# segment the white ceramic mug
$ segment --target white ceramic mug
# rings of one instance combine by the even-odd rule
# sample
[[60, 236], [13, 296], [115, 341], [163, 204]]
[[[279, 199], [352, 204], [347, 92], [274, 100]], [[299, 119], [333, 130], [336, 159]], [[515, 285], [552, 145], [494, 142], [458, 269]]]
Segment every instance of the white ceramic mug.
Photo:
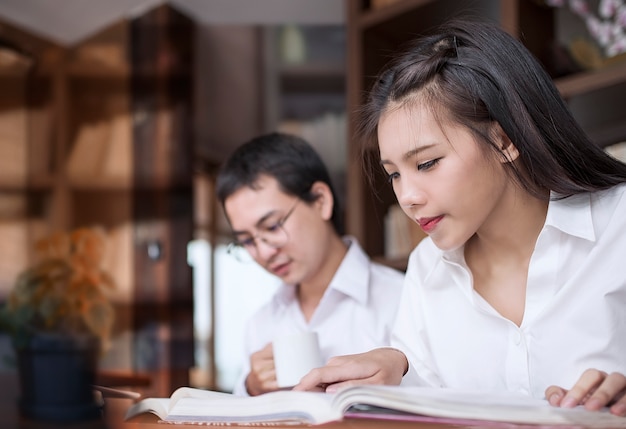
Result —
[[302, 377], [314, 368], [319, 367], [323, 365], [317, 334], [316, 332], [302, 332], [291, 334], [277, 338], [272, 343], [278, 386], [281, 388], [291, 387], [297, 385]]

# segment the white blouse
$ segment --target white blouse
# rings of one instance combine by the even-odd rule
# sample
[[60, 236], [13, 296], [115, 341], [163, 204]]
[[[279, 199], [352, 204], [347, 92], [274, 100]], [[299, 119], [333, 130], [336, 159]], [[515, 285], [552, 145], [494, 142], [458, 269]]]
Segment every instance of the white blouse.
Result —
[[392, 336], [392, 345], [407, 354], [410, 368], [402, 383], [485, 390], [522, 392], [542, 399], [546, 387], [555, 384], [569, 389], [588, 368], [626, 374], [626, 185], [619, 185], [609, 190], [550, 201], [545, 224], [539, 236], [529, 266], [524, 317], [520, 327], [500, 315], [473, 289], [471, 274], [465, 262], [463, 248], [448, 252], [439, 251], [430, 239], [425, 239], [410, 256], [402, 300]]
[[400, 298], [404, 277], [403, 273], [377, 263], [372, 262], [354, 238], [348, 236], [343, 240], [350, 244], [348, 251], [325, 292], [308, 324], [297, 301], [295, 285], [282, 284], [269, 302], [262, 307], [246, 324], [244, 368], [232, 393], [246, 396], [245, 380], [250, 370], [250, 355], [264, 347], [275, 338], [294, 332], [303, 331], [317, 331], [323, 362], [334, 356], [366, 352], [374, 348], [390, 345], [390, 335]]

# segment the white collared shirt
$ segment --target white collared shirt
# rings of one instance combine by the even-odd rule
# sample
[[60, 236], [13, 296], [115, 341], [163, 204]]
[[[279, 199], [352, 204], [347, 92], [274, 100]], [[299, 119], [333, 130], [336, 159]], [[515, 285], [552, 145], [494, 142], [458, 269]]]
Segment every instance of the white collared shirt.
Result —
[[485, 390], [521, 392], [542, 398], [547, 387], [554, 384], [569, 389], [588, 368], [626, 374], [626, 183], [605, 191], [580, 195], [550, 202], [545, 224], [539, 235], [529, 266], [524, 317], [520, 327], [500, 315], [473, 289], [471, 274], [464, 260], [463, 248], [450, 252], [443, 252], [434, 246], [432, 240], [426, 238], [410, 256], [403, 295], [391, 342], [408, 356], [410, 369], [402, 383]]
[[305, 331], [317, 331], [323, 362], [334, 356], [365, 352], [377, 347], [390, 345], [390, 335], [400, 298], [404, 274], [398, 271], [371, 261], [354, 237], [347, 237], [343, 240], [349, 244], [349, 249], [329, 285], [309, 322], [305, 320], [295, 295], [296, 290], [294, 285], [282, 284], [269, 302], [262, 307], [247, 323], [245, 335], [244, 366], [233, 393], [246, 396], [245, 379], [250, 370], [250, 355], [264, 347], [275, 338], [294, 332]]

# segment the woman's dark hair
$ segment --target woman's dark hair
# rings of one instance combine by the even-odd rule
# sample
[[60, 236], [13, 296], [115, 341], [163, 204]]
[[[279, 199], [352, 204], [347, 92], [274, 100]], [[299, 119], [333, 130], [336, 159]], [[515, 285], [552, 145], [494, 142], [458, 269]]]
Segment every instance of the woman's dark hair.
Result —
[[312, 192], [312, 186], [317, 180], [328, 185], [332, 193], [334, 202], [331, 220], [337, 233], [341, 235], [344, 231], [343, 220], [340, 213], [339, 200], [332, 184], [328, 170], [319, 155], [310, 144], [300, 137], [282, 133], [271, 133], [256, 137], [237, 148], [230, 157], [222, 166], [217, 178], [216, 191], [219, 200], [223, 208], [226, 199], [238, 190], [244, 187], [256, 189], [259, 176], [266, 175], [276, 179], [281, 190], [287, 194], [296, 196], [304, 201], [309, 203], [314, 201], [320, 196]]
[[548, 189], [563, 197], [584, 192], [605, 189], [626, 181], [626, 165], [613, 158], [590, 140], [572, 115], [549, 75], [522, 43], [495, 25], [466, 19], [455, 19], [441, 26], [433, 32], [415, 41], [383, 70], [370, 92], [368, 101], [361, 111], [359, 133], [364, 141], [363, 152], [365, 162], [373, 144], [377, 147], [377, 128], [380, 117], [388, 108], [409, 107], [414, 103], [429, 107], [439, 120], [450, 120], [468, 128], [476, 138], [501, 155], [492, 135], [493, 126], [496, 121], [519, 151], [518, 161], [506, 163], [513, 178], [526, 190], [537, 196], [545, 196]]

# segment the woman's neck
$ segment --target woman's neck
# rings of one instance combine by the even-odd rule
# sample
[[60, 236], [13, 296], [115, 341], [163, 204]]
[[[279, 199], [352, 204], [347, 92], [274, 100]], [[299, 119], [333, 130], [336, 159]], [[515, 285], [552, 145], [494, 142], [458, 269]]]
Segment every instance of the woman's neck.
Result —
[[486, 221], [466, 245], [466, 251], [475, 252], [490, 260], [514, 259], [529, 259], [534, 249], [539, 234], [545, 223], [549, 201], [547, 192], [545, 200], [534, 196], [516, 187], [498, 206]]
[[503, 316], [519, 326], [523, 321], [529, 264], [537, 239], [546, 219], [548, 203], [548, 199], [539, 199], [517, 189], [502, 202], [479, 231], [466, 243], [465, 250], [466, 263], [472, 273], [473, 287], [491, 306]]

